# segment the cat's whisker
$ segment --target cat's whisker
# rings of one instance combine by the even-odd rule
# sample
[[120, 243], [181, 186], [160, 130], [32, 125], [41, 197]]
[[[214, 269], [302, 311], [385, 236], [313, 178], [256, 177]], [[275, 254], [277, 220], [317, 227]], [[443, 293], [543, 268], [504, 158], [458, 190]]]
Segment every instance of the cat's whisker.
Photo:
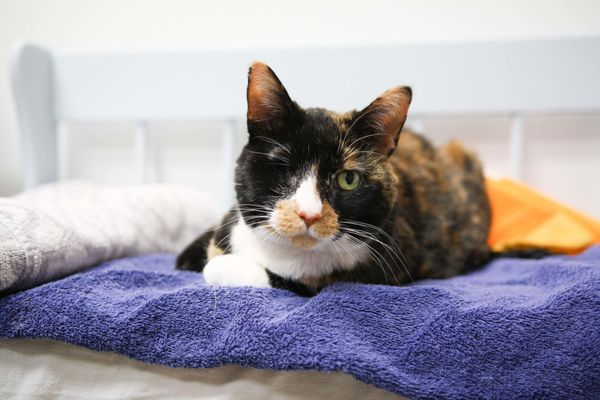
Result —
[[241, 211], [258, 211], [267, 213], [267, 214], [272, 211], [272, 207], [265, 205], [240, 204], [236, 207]]
[[289, 148], [281, 143], [280, 143], [273, 139], [266, 136], [262, 136], [258, 135], [260, 136], [255, 136], [255, 138], [260, 139], [267, 142], [272, 144], [285, 151], [286, 153], [291, 154], [291, 152]]
[[408, 267], [408, 263], [402, 251], [395, 240], [384, 230], [374, 225], [363, 222], [357, 221], [345, 221], [351, 223], [352, 223], [356, 225], [363, 226], [377, 231], [386, 237], [395, 248], [401, 256]]
[[270, 159], [274, 159], [282, 162], [288, 164], [289, 160], [283, 156], [276, 153], [266, 153], [257, 151], [249, 150], [245, 150], [249, 153], [259, 155], [263, 155], [269, 158]]
[[355, 245], [367, 249], [372, 250], [371, 246], [367, 243], [371, 238], [364, 236], [364, 233], [360, 231], [346, 228], [342, 228], [341, 231], [347, 234], [346, 238]]
[[388, 136], [387, 134], [383, 133], [374, 133], [376, 134], [371, 134], [362, 136], [352, 142], [348, 147], [350, 147], [354, 146], [354, 144], [362, 140], [366, 139], [370, 137], [381, 136]]
[[364, 150], [352, 150], [351, 153], [354, 154], [367, 154], [377, 158], [383, 159], [383, 155], [380, 153], [374, 151]]
[[[221, 248], [221, 245], [225, 242], [229, 242], [229, 239], [234, 232], [231, 230], [228, 234], [223, 237], [218, 243], [215, 243], [216, 247]], [[230, 250], [231, 248], [231, 244], [229, 243], [223, 250], [226, 252]], [[235, 221], [233, 222], [237, 222], [239, 221]]]
[[240, 211], [242, 211], [253, 212], [251, 211], [258, 212], [262, 212], [267, 213], [271, 211], [273, 209], [269, 207], [260, 208], [258, 207], [238, 207], [239, 212]]
[[358, 121], [359, 121], [364, 117], [369, 114], [373, 112], [375, 110], [368, 110], [366, 111], [357, 117], [346, 131], [344, 135], [344, 138], [348, 136], [352, 129]]
[[[341, 153], [343, 148], [346, 147], [346, 139], [348, 138], [352, 130], [358, 121], [360, 121], [362, 118], [371, 113], [375, 111], [373, 110], [367, 110], [356, 118], [352, 123], [350, 126], [343, 135], [340, 141], [339, 140], [338, 153], [339, 154]], [[351, 147], [352, 145], [348, 146], [347, 147]]]
[[[353, 243], [350, 239], [346, 239], [349, 243], [349, 245], [340, 241], [333, 242], [333, 246], [332, 247], [340, 257], [344, 254], [348, 254], [351, 256], [353, 265], [357, 265], [361, 261], [361, 257], [365, 258], [369, 258], [370, 254], [366, 251], [361, 243]], [[353, 254], [355, 251], [359, 253], [358, 255]], [[385, 278], [385, 272], [384, 275]]]
[[[212, 228], [215, 231], [236, 223], [239, 222], [237, 218], [233, 218], [233, 219], [216, 227]], [[228, 241], [229, 237], [233, 234], [233, 230], [229, 230], [231, 231], [226, 235], [217, 243], [215, 243], [216, 247], [220, 248], [223, 243], [223, 242]], [[250, 222], [263, 219], [263, 217], [259, 216], [251, 216], [246, 219]], [[228, 247], [224, 250], [229, 250], [229, 246], [226, 246]]]
[[[390, 284], [387, 278], [387, 274], [386, 270], [392, 273], [392, 275], [399, 285], [399, 282], [392, 268], [386, 260], [379, 254], [366, 242], [361, 241], [355, 237], [350, 236], [350, 240], [354, 241], [355, 245], [360, 246], [366, 251], [366, 255], [372, 260], [373, 260], [383, 273], [386, 284]], [[385, 266], [382, 264], [385, 262]]]
[[268, 210], [258, 209], [240, 209], [239, 211], [241, 215], [244, 219], [253, 218], [259, 218], [268, 219], [269, 212]]
[[[405, 260], [403, 261], [398, 254], [398, 252], [394, 251], [390, 246], [378, 239], [372, 234], [363, 231], [359, 231], [364, 234], [368, 235], [369, 238], [384, 247], [384, 250], [388, 252], [389, 255], [396, 259], [398, 263], [403, 267], [409, 278], [413, 283], [414, 281], [407, 267]], [[396, 245], [395, 247], [400, 251], [400, 250]], [[403, 254], [401, 258], [404, 258]]]
[[265, 204], [247, 203], [237, 203], [236, 207], [256, 207], [265, 208], [269, 208], [269, 206]]
[[221, 224], [217, 226], [215, 226], [211, 228], [213, 231], [217, 231], [234, 223], [238, 221], [235, 219], [233, 219], [229, 221]]
[[[342, 247], [342, 250], [347, 250], [343, 248], [344, 246], [343, 244], [338, 242], [334, 241], [332, 247], [338, 256], [340, 256], [343, 254], [340, 250], [340, 247]], [[353, 260], [354, 263], [355, 261], [355, 260], [354, 256], [352, 256]]]
[[227, 246], [223, 249], [226, 253], [227, 252], [230, 250], [231, 250], [231, 244], [229, 240], [229, 239], [233, 233], [233, 230], [230, 230], [228, 234], [224, 236], [223, 237], [223, 238], [216, 243], [215, 244], [216, 247], [221, 248], [221, 246], [223, 243], [227, 243]]
[[[355, 221], [345, 221], [341, 224], [353, 224], [360, 227], [366, 228], [373, 229], [383, 235], [391, 244], [393, 248], [389, 245], [376, 238], [375, 235], [369, 234], [371, 240], [377, 242], [385, 248], [392, 256], [396, 258], [398, 262], [403, 268], [411, 281], [411, 282], [415, 282], [411, 275], [409, 271], [408, 264], [401, 250], [391, 236], [386, 232], [382, 229], [376, 226], [367, 223]], [[368, 234], [367, 232], [362, 231], [363, 233]]]
[[[260, 241], [261, 244], [266, 242], [269, 240], [273, 240], [278, 243], [283, 243], [283, 240], [280, 235], [276, 230], [269, 227], [261, 227], [264, 228], [262, 231], [259, 231], [259, 234], [261, 234]], [[265, 237], [265, 230], [267, 231]], [[269, 229], [266, 228], [271, 228]]]
[[[395, 281], [400, 283], [392, 267], [387, 260], [372, 247], [367, 241], [372, 241], [377, 243], [383, 247], [386, 252], [397, 259], [399, 264], [406, 268], [392, 247], [378, 239], [374, 235], [363, 230], [354, 229], [347, 226], [353, 223], [357, 225], [377, 230], [377, 227], [368, 224], [356, 223], [353, 221], [348, 224], [344, 221], [342, 223], [344, 231], [361, 238], [365, 241], [361, 241], [351, 235], [346, 237], [346, 241], [357, 251], [362, 255], [372, 259], [383, 272], [385, 280], [389, 283], [387, 275], [389, 273], [393, 276]], [[265, 231], [264, 226], [257, 227], [261, 235], [260, 239], [261, 243], [272, 240], [279, 243], [286, 242], [275, 230]], [[351, 255], [353, 262], [356, 262], [356, 257], [353, 252], [348, 249], [345, 243], [337, 242], [333, 242], [335, 250], [340, 255], [340, 249]], [[243, 206], [238, 207], [242, 210], [259, 212], [266, 211], [271, 211], [270, 207], [258, 205], [251, 205]], [[247, 222], [259, 220], [264, 220], [264, 216], [255, 216], [252, 218], [247, 218]], [[410, 279], [413, 279], [407, 271]]]
[[[367, 243], [363, 242], [352, 236], [347, 235], [345, 239], [348, 241], [353, 248], [359, 251], [361, 255], [365, 256], [370, 259], [375, 258], [370, 248]], [[384, 270], [382, 270], [387, 281], [387, 276]], [[374, 260], [379, 264], [379, 259]], [[383, 266], [379, 265], [380, 269]], [[343, 250], [348, 250], [347, 248]]]
[[[351, 233], [353, 233], [365, 239], [369, 239], [381, 245], [388, 254], [397, 260], [397, 261], [405, 270], [412, 282], [412, 278], [408, 272], [402, 261], [389, 245], [384, 243], [373, 235], [367, 232], [360, 230], [353, 230], [346, 227], [345, 229]], [[394, 272], [393, 276], [397, 279]], [[386, 264], [390, 264], [386, 262]], [[393, 270], [394, 269], [390, 267]]]
[[[382, 255], [379, 254], [373, 247], [369, 245], [367, 241], [363, 242], [363, 244], [369, 248], [371, 256], [376, 259], [376, 260], [381, 266], [383, 272], [383, 262], [385, 262], [387, 269], [391, 272], [395, 279], [398, 284], [400, 284], [394, 272], [393, 268]], [[369, 234], [367, 237], [365, 232], [359, 231], [352, 232], [349, 230], [346, 231], [367, 240], [372, 239]], [[387, 282], [387, 276], [384, 271], [384, 273]]]

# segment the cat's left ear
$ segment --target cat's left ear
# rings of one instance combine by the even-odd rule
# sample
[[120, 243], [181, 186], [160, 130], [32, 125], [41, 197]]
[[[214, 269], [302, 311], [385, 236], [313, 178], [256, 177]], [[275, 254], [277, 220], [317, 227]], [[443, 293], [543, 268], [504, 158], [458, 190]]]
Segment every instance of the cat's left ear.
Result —
[[357, 115], [356, 126], [355, 130], [369, 143], [373, 144], [377, 151], [386, 157], [390, 156], [395, 149], [397, 145], [400, 133], [406, 120], [408, 111], [412, 98], [412, 91], [410, 87], [405, 86], [393, 88], [385, 92]]

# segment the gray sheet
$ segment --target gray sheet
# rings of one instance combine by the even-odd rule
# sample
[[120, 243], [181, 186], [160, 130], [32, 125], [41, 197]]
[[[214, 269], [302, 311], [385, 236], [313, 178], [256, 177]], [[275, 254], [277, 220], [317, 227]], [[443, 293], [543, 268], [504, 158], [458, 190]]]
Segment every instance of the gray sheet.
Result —
[[0, 341], [0, 399], [151, 399], [157, 398], [180, 399], [274, 399], [282, 400], [315, 399], [341, 400], [362, 399], [368, 400], [403, 399], [398, 396], [358, 381], [342, 373], [328, 373], [313, 371], [284, 371], [262, 370], [232, 365], [211, 369], [191, 369], [171, 368], [141, 363], [113, 353], [101, 353], [56, 341], [16, 339]]

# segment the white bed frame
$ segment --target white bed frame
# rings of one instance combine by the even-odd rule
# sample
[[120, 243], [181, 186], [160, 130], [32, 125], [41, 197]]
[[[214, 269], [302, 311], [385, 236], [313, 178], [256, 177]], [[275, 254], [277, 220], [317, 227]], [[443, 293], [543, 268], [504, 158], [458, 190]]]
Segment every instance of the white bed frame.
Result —
[[522, 115], [534, 113], [600, 113], [600, 37], [552, 40], [449, 44], [276, 48], [209, 48], [162, 51], [112, 52], [68, 52], [27, 44], [18, 44], [11, 58], [11, 72], [24, 153], [24, 189], [59, 178], [58, 160], [65, 143], [58, 127], [61, 123], [78, 122], [134, 121], [136, 125], [134, 158], [138, 182], [146, 182], [148, 123], [160, 121], [216, 121], [222, 123], [223, 133], [222, 149], [223, 167], [232, 179], [236, 131], [245, 118], [245, 92], [247, 68], [253, 60], [263, 60], [273, 67], [298, 102], [304, 106], [322, 106], [336, 110], [348, 110], [366, 104], [387, 88], [400, 84], [413, 86], [414, 96], [409, 122], [417, 130], [421, 125], [422, 118], [440, 115], [505, 115], [511, 117], [510, 146], [512, 175], [518, 179], [523, 178], [524, 138]]

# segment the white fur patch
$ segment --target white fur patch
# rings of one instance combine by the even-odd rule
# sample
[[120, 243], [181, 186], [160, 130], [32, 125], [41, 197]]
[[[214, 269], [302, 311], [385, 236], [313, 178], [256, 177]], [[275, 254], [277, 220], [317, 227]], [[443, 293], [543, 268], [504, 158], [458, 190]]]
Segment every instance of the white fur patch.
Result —
[[315, 247], [308, 249], [302, 249], [295, 246], [286, 239], [281, 237], [277, 237], [273, 232], [264, 227], [251, 228], [240, 218], [238, 223], [233, 227], [230, 238], [232, 253], [248, 260], [252, 260], [280, 276], [293, 279], [327, 276], [337, 269], [350, 269], [366, 259], [365, 248], [345, 235], [337, 240], [329, 239], [320, 240]]
[[203, 273], [206, 283], [213, 285], [226, 286], [242, 286], [265, 287], [270, 287], [269, 279], [265, 269], [255, 262], [250, 259], [233, 254], [227, 254], [211, 258], [204, 268]]
[[298, 212], [302, 212], [306, 215], [314, 215], [321, 214], [323, 205], [319, 196], [316, 185], [316, 180], [312, 172], [307, 178], [303, 180], [294, 194], [291, 199], [295, 201], [298, 208]]

